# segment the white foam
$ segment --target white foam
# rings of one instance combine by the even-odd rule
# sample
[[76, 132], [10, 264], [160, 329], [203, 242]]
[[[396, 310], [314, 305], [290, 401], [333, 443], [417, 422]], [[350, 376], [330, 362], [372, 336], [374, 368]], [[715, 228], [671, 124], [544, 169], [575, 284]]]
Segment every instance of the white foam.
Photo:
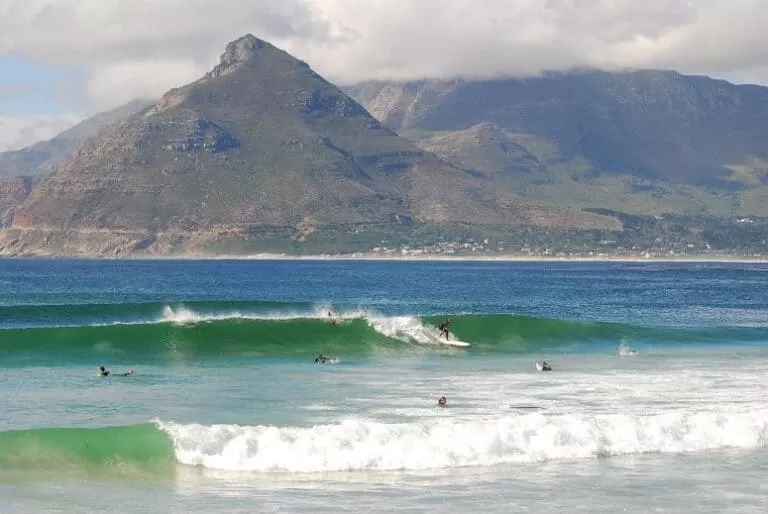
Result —
[[[166, 305], [159, 321], [183, 325], [189, 325], [214, 321], [241, 319], [248, 320], [278, 320], [311, 319], [327, 320], [331, 312], [330, 318], [338, 322], [364, 318], [373, 329], [387, 337], [407, 342], [414, 342], [427, 345], [441, 345], [446, 344], [439, 339], [436, 327], [425, 325], [418, 316], [387, 316], [360, 309], [338, 311], [321, 304], [313, 307], [312, 311], [296, 312], [276, 312], [254, 313], [235, 311], [212, 313], [203, 313], [182, 307], [173, 308]], [[452, 337], [451, 343], [464, 343]]]
[[692, 452], [730, 448], [748, 448], [765, 447], [768, 440], [768, 411], [747, 413], [702, 413], [690, 414], [676, 413], [647, 416], [611, 415], [604, 416], [524, 414], [480, 422], [435, 421], [400, 424], [353, 421], [303, 428], [292, 427], [183, 424], [156, 422], [172, 438], [176, 457], [180, 463], [222, 470], [272, 472], [312, 472], [366, 470], [411, 470], [579, 459], [631, 454]]
[[[436, 345], [442, 344], [438, 337], [437, 328], [425, 325], [422, 322], [417, 316], [394, 316], [390, 317], [367, 313], [366, 317], [371, 327], [378, 332], [388, 337], [401, 340], [405, 342], [416, 342], [421, 344]], [[460, 341], [453, 337], [451, 341], [455, 343]]]
[[638, 354], [636, 350], [632, 349], [629, 345], [625, 343], [621, 343], [618, 348], [618, 352], [617, 352], [620, 357], [624, 357], [635, 356]]
[[238, 319], [249, 320], [282, 320], [305, 319], [323, 319], [327, 317], [327, 310], [324, 314], [317, 307], [311, 311], [274, 311], [257, 313], [237, 311], [215, 312], [199, 312], [183, 307], [172, 308], [166, 305], [163, 309], [162, 313], [158, 321], [179, 324], [195, 324], [215, 321], [234, 320]]

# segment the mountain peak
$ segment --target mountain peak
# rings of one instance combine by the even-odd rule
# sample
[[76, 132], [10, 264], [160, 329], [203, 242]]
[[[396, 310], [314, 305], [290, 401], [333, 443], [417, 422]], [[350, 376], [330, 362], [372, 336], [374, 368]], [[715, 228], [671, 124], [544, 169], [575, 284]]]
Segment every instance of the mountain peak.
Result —
[[220, 63], [214, 67], [212, 71], [207, 74], [208, 77], [216, 77], [225, 75], [253, 61], [260, 51], [269, 48], [274, 48], [272, 45], [250, 34], [245, 35], [228, 43], [224, 52], [220, 57]]

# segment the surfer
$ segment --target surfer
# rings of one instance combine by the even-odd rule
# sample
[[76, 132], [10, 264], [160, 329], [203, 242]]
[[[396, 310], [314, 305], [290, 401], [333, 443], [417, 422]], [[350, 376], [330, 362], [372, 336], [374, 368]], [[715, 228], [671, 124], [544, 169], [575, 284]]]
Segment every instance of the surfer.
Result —
[[331, 311], [328, 311], [328, 323], [331, 324], [336, 324], [336, 321], [333, 316]]
[[453, 318], [449, 317], [439, 325], [439, 331], [438, 340], [441, 336], [445, 335], [445, 338], [447, 342], [449, 339], [449, 332], [448, 327], [451, 323]]
[[319, 353], [317, 358], [316, 356], [315, 363], [325, 363], [329, 362], [330, 359], [327, 357]]
[[542, 371], [551, 371], [552, 369], [550, 365], [545, 361], [542, 364]]
[[441, 396], [438, 401], [438, 406], [443, 407], [445, 407], [447, 403], [447, 399], [445, 396]]
[[99, 371], [100, 376], [121, 376], [123, 377], [132, 376], [136, 373], [135, 372], [134, 370], [129, 370], [126, 372], [117, 374], [113, 374], [108, 370], [106, 370], [104, 366], [100, 366]]

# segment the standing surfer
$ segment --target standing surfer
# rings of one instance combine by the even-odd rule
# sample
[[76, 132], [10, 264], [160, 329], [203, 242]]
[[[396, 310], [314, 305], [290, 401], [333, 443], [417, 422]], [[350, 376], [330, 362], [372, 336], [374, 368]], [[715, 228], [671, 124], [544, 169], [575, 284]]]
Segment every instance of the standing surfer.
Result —
[[439, 326], [439, 332], [438, 339], [442, 336], [444, 335], [447, 342], [449, 339], [449, 332], [448, 328], [452, 321], [452, 317], [448, 317], [447, 320], [443, 321]]

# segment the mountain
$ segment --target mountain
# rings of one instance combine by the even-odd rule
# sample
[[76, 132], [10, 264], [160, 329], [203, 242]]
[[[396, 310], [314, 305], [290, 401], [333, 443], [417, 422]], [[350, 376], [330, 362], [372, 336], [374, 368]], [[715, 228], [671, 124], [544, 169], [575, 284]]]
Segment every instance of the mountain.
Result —
[[460, 168], [492, 177], [506, 190], [540, 202], [552, 202], [577, 208], [611, 208], [659, 216], [667, 212], [705, 214], [716, 216], [768, 215], [768, 203], [764, 203], [768, 178], [768, 87], [731, 84], [725, 81], [655, 70], [615, 73], [588, 70], [568, 73], [550, 73], [539, 77], [477, 81], [460, 80], [401, 83], [371, 82], [345, 89], [385, 125]]
[[16, 210], [24, 201], [39, 180], [56, 172], [59, 166], [63, 165], [87, 139], [96, 136], [99, 132], [150, 105], [147, 101], [136, 100], [115, 109], [101, 113], [87, 119], [47, 141], [39, 142], [21, 150], [0, 152], [0, 229], [11, 225]]
[[367, 248], [392, 234], [430, 233], [476, 227], [498, 232], [499, 227], [530, 225], [587, 228], [615, 228], [621, 225], [611, 216], [537, 204], [512, 193], [498, 191], [489, 179], [446, 163], [381, 125], [364, 108], [301, 61], [249, 34], [228, 44], [219, 64], [201, 79], [167, 92], [156, 105], [145, 108], [87, 140], [56, 173], [37, 184], [14, 213], [12, 228], [0, 241], [0, 253], [123, 255], [127, 253], [231, 252], [236, 253], [268, 249], [298, 251], [312, 243], [314, 249]]
[[123, 120], [151, 104], [143, 100], [135, 100], [115, 109], [97, 114], [87, 119], [47, 141], [39, 142], [21, 150], [0, 152], [0, 180], [11, 178], [44, 176], [54, 173], [58, 167], [68, 161], [79, 147], [88, 139], [95, 136], [106, 127]]

